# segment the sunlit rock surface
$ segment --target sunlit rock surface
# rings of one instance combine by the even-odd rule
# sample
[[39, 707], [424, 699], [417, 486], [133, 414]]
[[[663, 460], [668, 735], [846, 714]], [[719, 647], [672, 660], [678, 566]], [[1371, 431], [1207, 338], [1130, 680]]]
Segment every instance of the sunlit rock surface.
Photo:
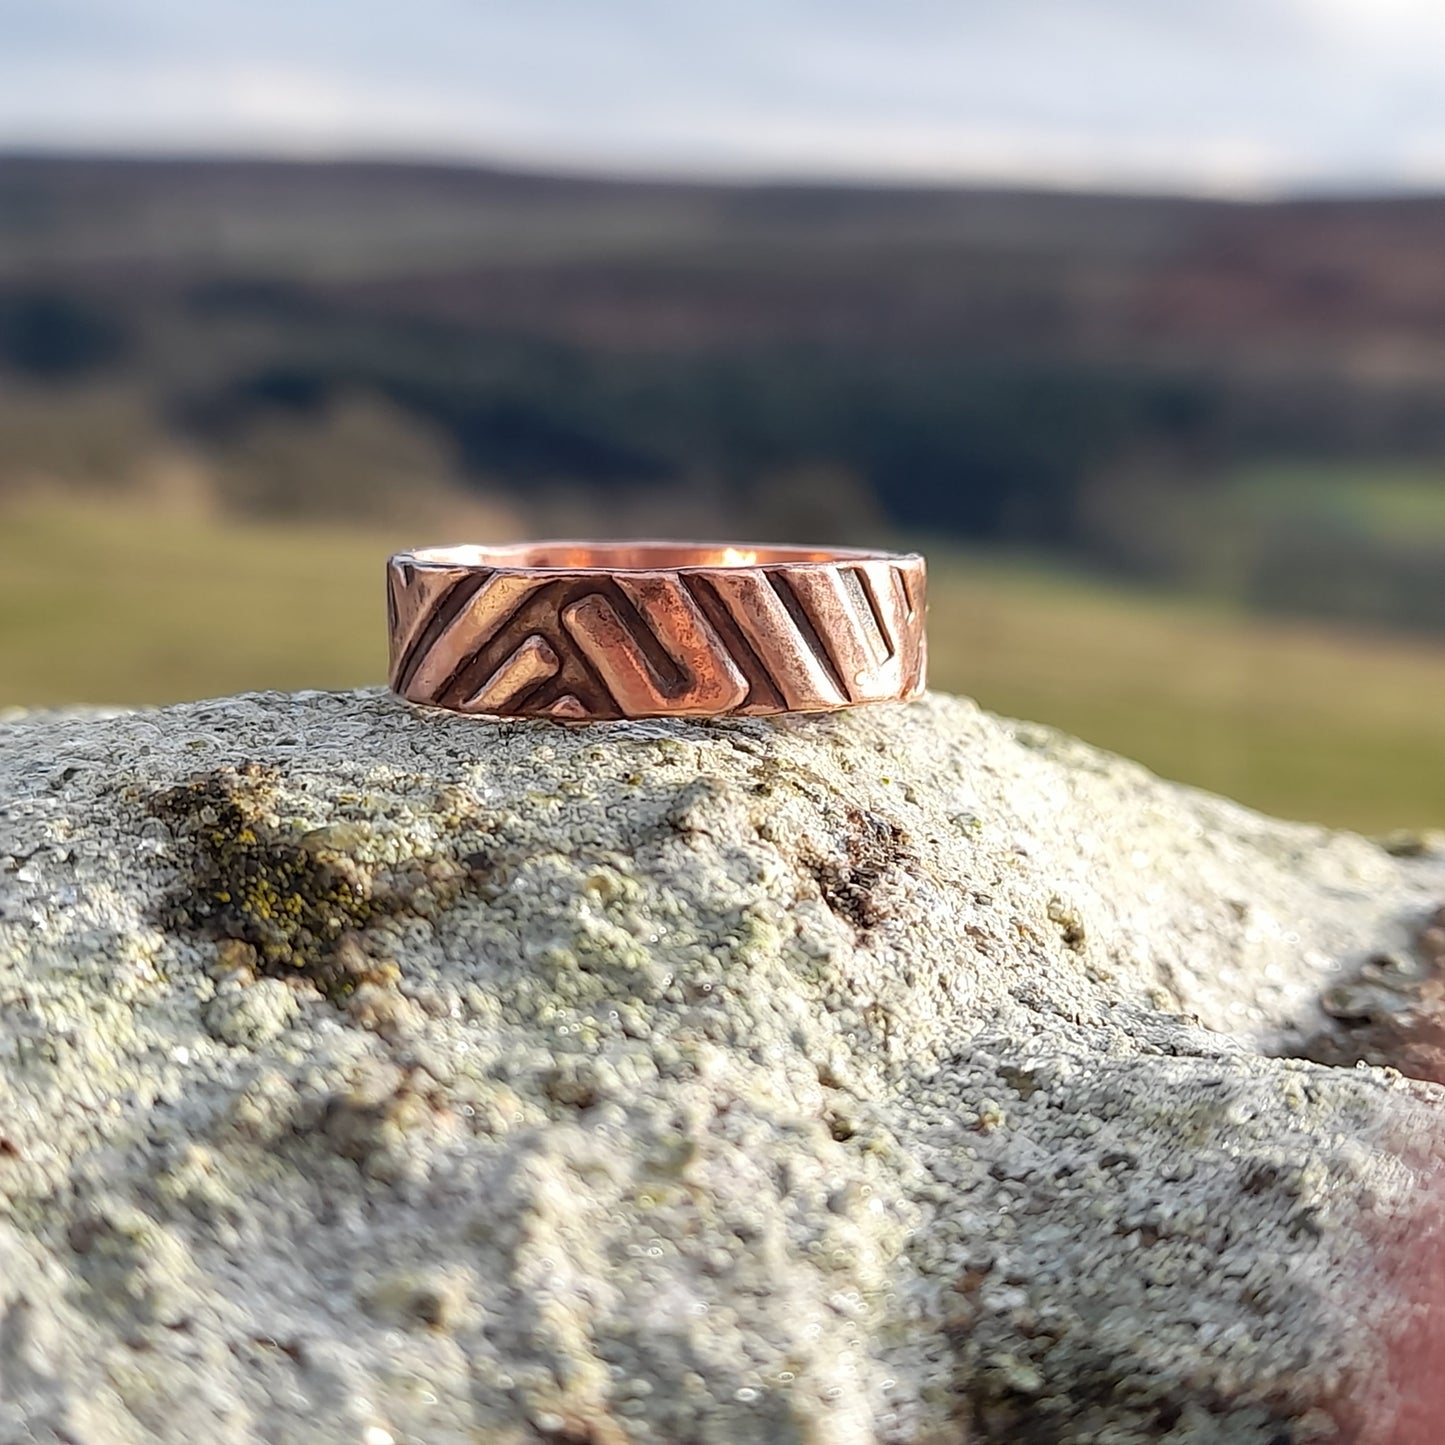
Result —
[[1041, 728], [998, 720], [955, 698], [777, 721], [556, 726], [452, 719], [366, 693], [250, 696], [116, 716], [31, 714], [0, 723], [0, 1441], [273, 1442], [867, 1445], [871, 1442], [1256, 1442], [1382, 1439], [1400, 1407], [1392, 1340], [1442, 1094], [1434, 1085], [1351, 1063], [1348, 1010], [1320, 1008], [1371, 968], [1415, 979], [1420, 929], [1445, 896], [1445, 858], [1259, 817]]

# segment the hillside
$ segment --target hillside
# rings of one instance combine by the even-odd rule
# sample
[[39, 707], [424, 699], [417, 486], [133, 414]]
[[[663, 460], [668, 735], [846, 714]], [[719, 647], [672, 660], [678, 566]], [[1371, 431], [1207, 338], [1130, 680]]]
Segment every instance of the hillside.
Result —
[[[1445, 631], [1445, 372], [1445, 200], [1419, 199], [1236, 203], [1138, 197], [806, 185], [705, 185], [520, 174], [443, 166], [15, 158], [0, 163], [0, 491], [40, 479], [107, 486], [183, 454], [225, 508], [259, 514], [394, 513], [411, 487], [429, 496], [474, 493], [529, 523], [535, 512], [624, 528], [659, 516], [675, 526], [844, 535], [882, 526], [1066, 550], [1095, 564], [1273, 607]], [[1403, 531], [1380, 520], [1386, 491], [1416, 520]], [[1318, 493], [1278, 482], [1302, 473], [1322, 479]]]

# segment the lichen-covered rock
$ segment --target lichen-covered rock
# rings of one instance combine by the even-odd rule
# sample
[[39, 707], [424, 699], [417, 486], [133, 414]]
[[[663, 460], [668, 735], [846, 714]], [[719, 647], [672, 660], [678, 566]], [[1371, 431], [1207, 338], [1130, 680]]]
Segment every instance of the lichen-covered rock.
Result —
[[0, 1441], [570, 1445], [936, 1445], [959, 1441], [1200, 1445], [1386, 1438], [1399, 1404], [1387, 1324], [1409, 1277], [1397, 1248], [1417, 1220], [1442, 1097], [1436, 1086], [1355, 1062], [1338, 992], [1370, 967], [1413, 979], [1426, 965], [1414, 942], [1445, 896], [1445, 856], [1267, 820], [1037, 727], [998, 721], [955, 699], [775, 721], [506, 724], [425, 714], [371, 693], [247, 697], [116, 716], [31, 715], [0, 723]]

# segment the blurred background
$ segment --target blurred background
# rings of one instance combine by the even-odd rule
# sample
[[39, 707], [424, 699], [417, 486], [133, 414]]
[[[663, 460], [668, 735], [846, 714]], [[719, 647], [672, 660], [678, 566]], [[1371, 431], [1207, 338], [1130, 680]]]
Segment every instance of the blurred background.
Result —
[[707, 9], [648, 0], [509, 6], [477, 0], [236, 1], [0, 0], [0, 706], [156, 702], [262, 687], [344, 686], [380, 681], [384, 662], [382, 559], [394, 545], [546, 535], [635, 534], [916, 545], [931, 557], [933, 683], [1135, 756], [1157, 770], [1283, 813], [1377, 832], [1445, 825], [1445, 10], [1434, 0], [1224, 0], [1207, 7], [1142, 0], [891, 0], [743, 0]]

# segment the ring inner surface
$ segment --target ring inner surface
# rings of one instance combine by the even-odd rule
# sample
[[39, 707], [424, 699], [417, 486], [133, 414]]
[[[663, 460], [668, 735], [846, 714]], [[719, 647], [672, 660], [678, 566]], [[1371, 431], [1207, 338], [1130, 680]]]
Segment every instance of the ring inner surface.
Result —
[[548, 542], [496, 546], [462, 545], [416, 549], [409, 554], [417, 563], [438, 565], [535, 569], [596, 569], [600, 571], [666, 569], [693, 567], [736, 567], [783, 563], [818, 563], [879, 554], [838, 549], [712, 544], [616, 542], [584, 543]]

